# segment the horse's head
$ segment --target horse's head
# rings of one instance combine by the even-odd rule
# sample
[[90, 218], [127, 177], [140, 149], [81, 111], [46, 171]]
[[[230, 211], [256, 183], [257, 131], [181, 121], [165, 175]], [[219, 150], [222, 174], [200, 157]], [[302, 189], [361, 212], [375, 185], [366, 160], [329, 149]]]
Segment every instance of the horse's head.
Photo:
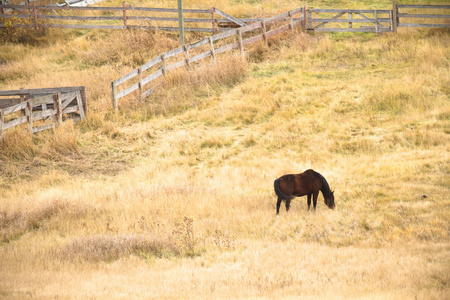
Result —
[[334, 209], [335, 207], [334, 196], [334, 192], [333, 190], [330, 194], [325, 197], [324, 196], [324, 201], [327, 206], [331, 209]]

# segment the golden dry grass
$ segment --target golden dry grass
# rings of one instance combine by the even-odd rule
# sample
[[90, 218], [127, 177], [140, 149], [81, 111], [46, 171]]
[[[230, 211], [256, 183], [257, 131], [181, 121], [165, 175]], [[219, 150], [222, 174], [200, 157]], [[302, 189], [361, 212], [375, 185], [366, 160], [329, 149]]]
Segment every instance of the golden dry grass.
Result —
[[[138, 103], [124, 102], [118, 114], [109, 111], [109, 82], [137, 63], [120, 45], [106, 54], [111, 60], [92, 50], [115, 43], [107, 38], [96, 40], [93, 33], [67, 38], [67, 44], [78, 45], [74, 50], [50, 43], [46, 51], [37, 48], [26, 52], [27, 59], [35, 61], [40, 74], [11, 75], [1, 80], [2, 88], [14, 88], [30, 80], [30, 84], [54, 84], [64, 77], [62, 86], [87, 84], [91, 111], [88, 118], [74, 126], [69, 122], [56, 130], [37, 134], [33, 140], [19, 131], [8, 131], [0, 148], [0, 298], [185, 298], [444, 299], [450, 295], [449, 193], [450, 129], [449, 79], [450, 41], [448, 30], [401, 30], [396, 34], [336, 34], [296, 35], [292, 40], [274, 39], [269, 50], [260, 44], [251, 48], [246, 63], [233, 56], [222, 56], [217, 65], [173, 74], [154, 96]], [[323, 174], [335, 192], [337, 209], [329, 211], [320, 195], [317, 212], [308, 212], [305, 198], [294, 199], [289, 215], [282, 209], [279, 219], [275, 217], [274, 179], [285, 173], [300, 172], [311, 167]], [[16, 56], [0, 67], [11, 71], [24, 62]], [[149, 55], [172, 45], [169, 37], [160, 36], [167, 46], [149, 50]], [[22, 53], [20, 44], [4, 46]], [[252, 6], [246, 2], [240, 4], [240, 11]], [[289, 5], [281, 1], [278, 9]], [[61, 61], [52, 56], [59, 52]]]

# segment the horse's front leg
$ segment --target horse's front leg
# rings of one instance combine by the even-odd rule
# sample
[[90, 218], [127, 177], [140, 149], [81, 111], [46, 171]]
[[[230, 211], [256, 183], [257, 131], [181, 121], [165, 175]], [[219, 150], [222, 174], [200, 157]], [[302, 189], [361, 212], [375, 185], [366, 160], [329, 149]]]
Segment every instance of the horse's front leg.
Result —
[[278, 216], [281, 203], [282, 199], [280, 198], [278, 198], [276, 206], [276, 212], [277, 216]]
[[312, 194], [308, 194], [307, 197], [308, 211], [310, 210], [311, 202], [311, 200]]
[[316, 208], [318, 196], [319, 193], [317, 192], [315, 193], [313, 193], [313, 208], [315, 212]]

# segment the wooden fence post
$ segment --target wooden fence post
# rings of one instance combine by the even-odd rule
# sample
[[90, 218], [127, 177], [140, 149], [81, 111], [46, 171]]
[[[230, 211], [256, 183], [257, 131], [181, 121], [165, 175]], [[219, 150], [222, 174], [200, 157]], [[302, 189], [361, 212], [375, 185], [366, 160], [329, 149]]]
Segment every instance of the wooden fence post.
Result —
[[289, 20], [289, 27], [291, 31], [292, 36], [294, 33], [294, 27], [292, 15], [291, 11], [288, 12]]
[[162, 73], [165, 78], [166, 74], [166, 63], [165, 54], [162, 54], [161, 57], [162, 64], [161, 69], [162, 67]]
[[56, 113], [55, 116], [55, 120], [57, 124], [56, 124], [57, 126], [62, 123], [62, 107], [61, 98], [61, 94], [59, 91], [57, 94], [56, 92], [53, 96], [54, 109]]
[[242, 37], [242, 30], [240, 29], [238, 29], [238, 41], [240, 53], [243, 58], [244, 56], [243, 42]]
[[125, 1], [123, 1], [123, 17], [124, 29], [127, 29], [127, 7]]
[[216, 25], [215, 12], [215, 8], [213, 7], [211, 7], [211, 11], [212, 25], [213, 33], [215, 34], [217, 32]]
[[80, 115], [80, 118], [83, 119], [85, 118], [85, 113], [84, 111], [82, 98], [81, 93], [80, 91], [77, 91], [76, 95], [77, 103]]
[[216, 56], [214, 46], [213, 41], [211, 37], [211, 35], [209, 38], [211, 50], [209, 51], [211, 51], [211, 55], [213, 59], [214, 64], [217, 64], [216, 60]]
[[309, 9], [308, 14], [308, 25], [307, 29], [312, 29], [312, 20], [311, 22], [312, 18], [312, 13]]
[[0, 140], [3, 139], [3, 135], [4, 119], [4, 109], [0, 109]]
[[379, 29], [378, 18], [378, 14], [376, 9], [374, 12], [375, 25], [375, 29], [376, 33], [379, 33]]
[[139, 100], [142, 101], [143, 97], [143, 91], [142, 74], [142, 69], [140, 66], [138, 69], [138, 74], [139, 80], [138, 84], [139, 94]]
[[35, 28], [37, 31], [38, 27], [38, 21], [37, 8], [35, 2], [33, 5], [33, 11], [35, 24]]
[[118, 109], [118, 105], [117, 92], [117, 87], [115, 81], [113, 81], [111, 82], [112, 94], [112, 101], [113, 109], [116, 110]]
[[28, 129], [29, 129], [31, 136], [33, 133], [33, 120], [32, 116], [33, 112], [32, 107], [32, 99], [31, 99], [27, 101], [27, 107], [26, 109], [27, 115]]
[[392, 18], [392, 31], [395, 33], [397, 33], [398, 21], [398, 8], [395, 0], [393, 0]]
[[186, 64], [188, 69], [190, 69], [191, 65], [189, 51], [189, 45], [186, 45], [185, 44], [184, 49], [186, 53]]
[[302, 16], [303, 20], [302, 21], [302, 26], [303, 32], [307, 32], [307, 21], [306, 8], [306, 4], [302, 9]]
[[348, 14], [349, 20], [349, 28], [353, 28], [353, 22], [351, 22], [352, 18], [352, 14], [353, 15], [350, 11]]
[[266, 24], [266, 20], [264, 20], [260, 23], [262, 23], [263, 37], [266, 47], [268, 47], [268, 42], [267, 35], [266, 31], [267, 33]]
[[83, 109], [86, 116], [88, 113], [87, 103], [86, 90], [85, 86], [82, 86], [80, 92], [81, 97], [83, 104]]

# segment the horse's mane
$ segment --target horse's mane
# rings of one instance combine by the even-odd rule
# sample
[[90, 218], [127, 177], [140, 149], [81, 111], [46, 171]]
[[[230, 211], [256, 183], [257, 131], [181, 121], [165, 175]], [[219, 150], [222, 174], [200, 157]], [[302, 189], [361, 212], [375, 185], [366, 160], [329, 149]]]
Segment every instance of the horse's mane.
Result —
[[331, 191], [328, 183], [324, 177], [319, 173], [317, 173], [319, 176], [322, 182], [322, 186], [321, 190], [324, 196], [327, 196], [331, 194]]

